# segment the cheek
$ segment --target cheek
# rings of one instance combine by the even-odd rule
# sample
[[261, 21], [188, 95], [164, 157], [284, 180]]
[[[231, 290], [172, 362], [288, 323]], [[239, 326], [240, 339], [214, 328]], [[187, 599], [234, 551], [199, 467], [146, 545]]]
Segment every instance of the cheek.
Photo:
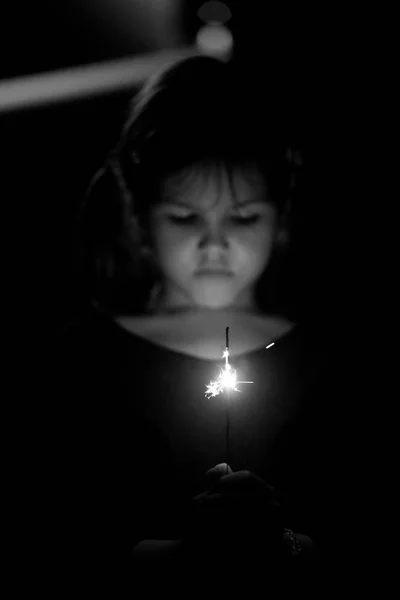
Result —
[[160, 264], [171, 267], [185, 262], [191, 255], [191, 249], [193, 245], [193, 238], [178, 231], [165, 228], [158, 231], [156, 247]]
[[274, 240], [274, 236], [273, 232], [269, 227], [256, 232], [248, 234], [237, 241], [237, 246], [240, 254], [250, 267], [257, 268], [264, 267], [268, 261], [272, 251]]

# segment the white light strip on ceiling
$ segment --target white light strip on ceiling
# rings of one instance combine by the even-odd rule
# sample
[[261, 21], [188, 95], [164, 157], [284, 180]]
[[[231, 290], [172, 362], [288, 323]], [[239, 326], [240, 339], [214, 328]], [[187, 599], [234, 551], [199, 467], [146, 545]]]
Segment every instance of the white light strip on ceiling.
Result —
[[159, 69], [176, 60], [190, 56], [200, 54], [194, 47], [185, 47], [177, 49], [133, 56], [111, 61], [25, 76], [0, 81], [0, 113], [12, 111], [83, 98], [110, 92], [115, 92], [132, 89], [141, 84], [151, 75]]

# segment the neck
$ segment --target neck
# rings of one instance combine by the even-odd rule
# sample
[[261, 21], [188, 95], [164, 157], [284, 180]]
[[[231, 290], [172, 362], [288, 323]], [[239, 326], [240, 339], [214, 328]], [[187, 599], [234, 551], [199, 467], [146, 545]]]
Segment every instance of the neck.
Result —
[[152, 315], [192, 314], [204, 313], [209, 315], [214, 314], [219, 314], [223, 312], [262, 314], [262, 312], [256, 304], [254, 300], [254, 294], [248, 290], [235, 299], [234, 303], [216, 308], [212, 308], [196, 304], [189, 298], [184, 297], [180, 294], [168, 294], [161, 284], [157, 284], [151, 293], [146, 312]]
[[186, 314], [202, 314], [211, 316], [215, 314], [228, 313], [241, 313], [262, 314], [259, 308], [254, 305], [244, 304], [234, 304], [220, 307], [215, 309], [194, 304], [190, 305], [171, 305], [161, 301], [157, 302], [149, 303], [147, 309], [147, 313], [153, 315], [163, 315]]

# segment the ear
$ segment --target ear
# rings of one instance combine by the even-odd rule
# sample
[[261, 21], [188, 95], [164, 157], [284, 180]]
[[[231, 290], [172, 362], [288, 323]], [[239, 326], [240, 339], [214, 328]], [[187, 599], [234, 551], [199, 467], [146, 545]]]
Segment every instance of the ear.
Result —
[[287, 228], [281, 226], [277, 232], [276, 237], [276, 245], [280, 248], [284, 249], [288, 244], [290, 239], [289, 232]]

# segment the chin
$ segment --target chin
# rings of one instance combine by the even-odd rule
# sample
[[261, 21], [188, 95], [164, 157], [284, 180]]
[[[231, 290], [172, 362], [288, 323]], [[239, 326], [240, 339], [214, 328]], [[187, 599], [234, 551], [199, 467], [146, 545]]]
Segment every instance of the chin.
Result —
[[233, 306], [225, 304], [223, 305], [213, 305], [207, 304], [209, 305], [203, 304], [198, 304], [197, 306], [199, 310], [210, 311], [220, 311], [227, 310]]

